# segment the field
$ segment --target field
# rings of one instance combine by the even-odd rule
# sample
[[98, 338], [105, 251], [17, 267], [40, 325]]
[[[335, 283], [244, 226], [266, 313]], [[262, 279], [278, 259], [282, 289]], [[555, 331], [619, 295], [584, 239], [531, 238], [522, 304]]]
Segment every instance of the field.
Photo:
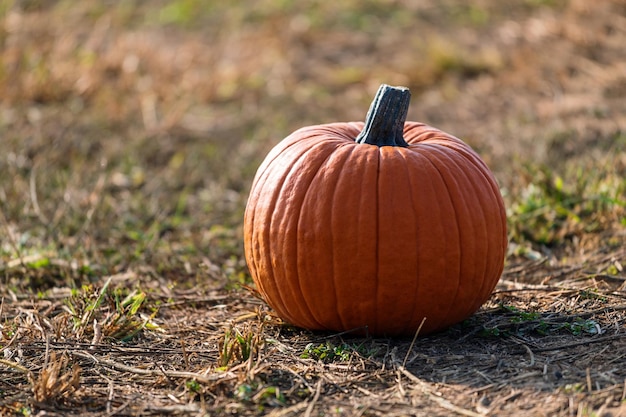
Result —
[[[626, 47], [626, 3], [622, 0], [422, 0], [313, 1], [265, 0], [200, 1], [6, 0], [0, 6], [0, 415], [43, 416], [235, 415], [306, 416], [626, 416]], [[481, 155], [497, 177], [506, 203], [510, 243], [504, 273], [491, 299], [471, 318], [443, 332], [411, 340], [309, 332], [282, 322], [256, 294], [243, 255], [243, 214], [254, 172], [270, 149], [296, 128], [322, 123], [362, 120], [380, 83], [409, 86], [413, 95], [408, 119], [422, 121], [463, 139]]]

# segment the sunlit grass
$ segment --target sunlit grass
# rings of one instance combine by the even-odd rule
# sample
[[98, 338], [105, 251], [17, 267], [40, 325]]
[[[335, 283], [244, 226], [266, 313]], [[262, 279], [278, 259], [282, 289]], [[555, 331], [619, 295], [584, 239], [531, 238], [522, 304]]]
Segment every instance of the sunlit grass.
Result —
[[618, 153], [601, 161], [581, 160], [580, 164], [571, 164], [558, 171], [546, 165], [527, 163], [521, 168], [517, 178], [522, 180], [514, 194], [509, 195], [509, 207], [508, 214], [511, 239], [519, 243], [526, 241], [531, 243], [553, 247], [577, 242], [583, 234], [596, 233], [626, 224], [626, 182], [624, 178], [625, 167], [622, 155]]

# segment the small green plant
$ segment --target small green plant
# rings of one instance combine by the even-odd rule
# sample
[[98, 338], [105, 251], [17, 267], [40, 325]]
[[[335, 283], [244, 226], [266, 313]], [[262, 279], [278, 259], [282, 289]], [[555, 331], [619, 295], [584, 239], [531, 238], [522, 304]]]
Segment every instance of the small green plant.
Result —
[[51, 263], [50, 259], [47, 257], [41, 257], [26, 263], [27, 266], [32, 269], [43, 269], [48, 267], [52, 264]]
[[146, 294], [141, 291], [133, 290], [125, 298], [120, 301], [117, 292], [115, 299], [116, 312], [103, 322], [103, 333], [108, 337], [118, 340], [127, 341], [133, 338], [143, 329], [162, 331], [160, 327], [152, 321], [156, 315], [157, 311], [153, 311], [149, 316], [138, 312], [143, 307], [146, 300]]
[[610, 266], [605, 269], [604, 273], [608, 275], [618, 275], [621, 271], [616, 264], [611, 264]]
[[285, 398], [283, 394], [279, 388], [275, 386], [269, 386], [260, 390], [253, 398], [256, 402], [272, 406], [281, 405], [285, 404]]
[[196, 394], [201, 392], [201, 386], [199, 382], [194, 379], [185, 382], [185, 386], [187, 390], [191, 393], [192, 393]]
[[540, 314], [536, 312], [529, 312], [521, 310], [514, 306], [502, 305], [505, 310], [514, 314], [514, 315], [511, 319], [511, 323], [520, 323], [537, 320], [540, 316]]
[[507, 333], [502, 331], [497, 327], [485, 327], [479, 332], [480, 336], [485, 337], [497, 337], [495, 338], [502, 336], [506, 334]]
[[573, 322], [569, 323], [563, 323], [562, 328], [568, 331], [577, 336], [585, 333], [588, 334], [598, 334], [600, 330], [599, 325], [593, 320], [587, 320], [580, 318], [576, 318]]
[[512, 330], [519, 333], [529, 333], [534, 332], [540, 335], [546, 335], [566, 331], [576, 336], [584, 334], [597, 334], [602, 331], [596, 321], [579, 317], [572, 318], [566, 317], [561, 317], [543, 318], [541, 314], [537, 312], [528, 312], [511, 305], [501, 305], [502, 310], [507, 313], [512, 313], [507, 322], [496, 326], [482, 329], [479, 335], [489, 337], [498, 337], [510, 334]]
[[597, 289], [591, 288], [593, 289], [586, 289], [580, 290], [579, 295], [581, 299], [586, 299], [597, 300], [602, 302], [606, 302], [608, 300], [607, 297], [599, 293]]
[[150, 315], [146, 315], [141, 312], [145, 307], [146, 293], [138, 290], [129, 291], [120, 287], [111, 292], [109, 288], [111, 280], [107, 280], [97, 292], [92, 285], [85, 285], [80, 289], [72, 290], [71, 297], [65, 300], [65, 308], [71, 314], [73, 322], [73, 334], [80, 338], [87, 334], [92, 334], [92, 343], [99, 343], [104, 337], [125, 342], [131, 339], [144, 329], [163, 331], [153, 320], [158, 310], [153, 310]]
[[226, 330], [224, 337], [219, 346], [218, 369], [225, 369], [233, 362], [241, 362], [249, 360], [253, 354], [255, 343], [255, 335], [251, 329], [246, 329], [242, 334], [237, 328], [233, 328]]
[[78, 291], [72, 291], [72, 298], [65, 301], [66, 306], [72, 314], [72, 316], [74, 323], [73, 329], [80, 337], [84, 333], [86, 328], [92, 322], [97, 309], [98, 309], [104, 300], [104, 298], [110, 284], [110, 278], [104, 284], [94, 299], [90, 299], [89, 291], [90, 293], [92, 291], [92, 287], [88, 285], [83, 285], [82, 292]]
[[315, 359], [323, 362], [344, 361], [349, 360], [354, 350], [348, 345], [344, 343], [339, 345], [335, 345], [330, 342], [326, 342], [321, 344], [308, 343], [300, 357], [306, 359]]
[[243, 383], [243, 384], [238, 385], [235, 391], [235, 397], [241, 401], [250, 401], [257, 387], [256, 384]]
[[574, 383], [572, 384], [567, 384], [562, 388], [563, 392], [570, 395], [583, 392], [585, 391], [585, 385], [581, 383]]
[[240, 401], [258, 404], [259, 407], [284, 405], [286, 401], [284, 395], [278, 386], [264, 386], [256, 380], [238, 385], [234, 392], [234, 396]]

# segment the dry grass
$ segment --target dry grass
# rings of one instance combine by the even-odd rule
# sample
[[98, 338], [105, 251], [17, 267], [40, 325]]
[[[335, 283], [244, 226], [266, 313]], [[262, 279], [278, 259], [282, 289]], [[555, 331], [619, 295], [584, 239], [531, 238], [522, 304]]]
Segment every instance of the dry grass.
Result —
[[[518, 283], [529, 270], [538, 273], [537, 262], [529, 261], [510, 267], [490, 302], [473, 318], [443, 333], [413, 340], [362, 339], [344, 335], [314, 334], [283, 325], [260, 301], [243, 292], [207, 296], [169, 295], [174, 301], [162, 303], [155, 321], [159, 330], [145, 329], [128, 343], [108, 337], [94, 344], [89, 332], [83, 338], [51, 336], [65, 333], [72, 320], [65, 308], [49, 300], [12, 302], [2, 305], [5, 322], [20, 326], [3, 347], [5, 361], [19, 365], [3, 368], [4, 405], [15, 412], [27, 407], [65, 414], [73, 410], [84, 415], [142, 415], [222, 413], [267, 413], [271, 415], [300, 415], [306, 412], [381, 415], [583, 415], [617, 413], [624, 396], [625, 319], [624, 279], [600, 275], [590, 278], [589, 274], [613, 264], [612, 255], [596, 254], [578, 267], [543, 267], [541, 274], [555, 277], [539, 286]], [[151, 295], [154, 300], [167, 297], [156, 292]]]
[[[91, 1], [11, 1], [0, 4], [0, 347], [0, 415], [172, 415], [571, 416], [626, 416], [626, 180], [626, 49], [626, 7], [621, 0], [478, 2], [445, 1], [287, 2], [271, 0], [217, 4], [192, 0], [110, 3]], [[312, 333], [284, 324], [255, 294], [242, 256], [241, 222], [248, 189], [256, 167], [273, 144], [296, 128], [309, 124], [362, 119], [380, 82], [409, 85], [414, 97], [409, 119], [424, 121], [464, 138], [480, 152], [499, 178], [509, 211], [511, 248], [504, 274], [492, 298], [476, 315], [444, 332], [415, 339], [360, 338], [349, 334]]]

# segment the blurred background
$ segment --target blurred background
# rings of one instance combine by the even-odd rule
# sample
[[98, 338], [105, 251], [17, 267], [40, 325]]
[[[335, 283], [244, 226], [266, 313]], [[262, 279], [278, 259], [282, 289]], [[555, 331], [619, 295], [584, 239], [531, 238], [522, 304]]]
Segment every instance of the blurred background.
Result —
[[549, 254], [557, 250], [575, 252], [596, 244], [624, 224], [626, 114], [626, 3], [622, 0], [442, 0], [357, 0], [106, 1], [2, 0], [0, 6], [0, 254], [5, 265], [20, 257], [49, 262], [46, 274], [30, 274], [12, 284], [45, 289], [52, 285], [50, 267], [70, 286], [88, 278], [134, 270], [157, 279], [190, 284], [202, 279], [217, 287], [249, 282], [242, 254], [241, 224], [248, 190], [257, 167], [274, 144], [299, 127], [328, 122], [362, 120], [380, 83], [409, 86], [413, 95], [408, 119], [425, 122], [463, 139], [476, 149], [496, 174], [509, 208], [510, 235], [516, 255]]

